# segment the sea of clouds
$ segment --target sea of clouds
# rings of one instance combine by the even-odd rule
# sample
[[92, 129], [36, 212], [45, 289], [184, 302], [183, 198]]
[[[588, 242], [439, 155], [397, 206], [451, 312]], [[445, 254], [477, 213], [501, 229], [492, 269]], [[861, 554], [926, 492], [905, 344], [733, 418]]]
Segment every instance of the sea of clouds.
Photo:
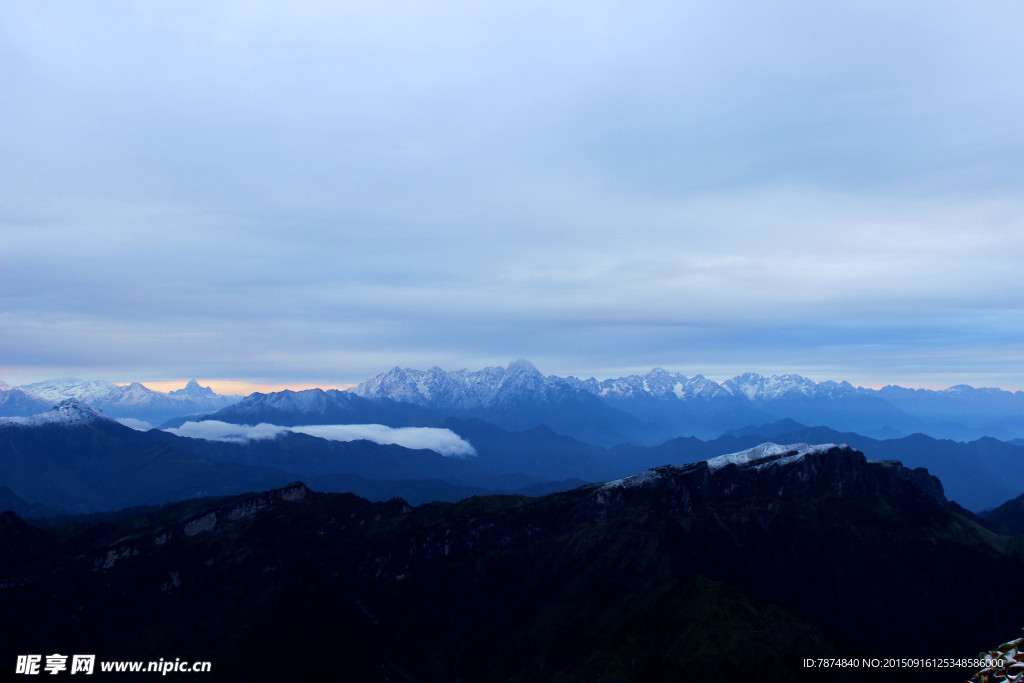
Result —
[[170, 428], [165, 431], [184, 437], [238, 443], [243, 443], [254, 440], [274, 439], [288, 432], [299, 433], [334, 441], [366, 440], [380, 444], [392, 444], [412, 449], [428, 449], [448, 457], [464, 458], [477, 455], [473, 446], [451, 430], [439, 428], [415, 428], [411, 427], [395, 428], [377, 424], [331, 425], [316, 425], [285, 427], [264, 423], [253, 425], [238, 425], [213, 420], [197, 422], [187, 422], [177, 428]]

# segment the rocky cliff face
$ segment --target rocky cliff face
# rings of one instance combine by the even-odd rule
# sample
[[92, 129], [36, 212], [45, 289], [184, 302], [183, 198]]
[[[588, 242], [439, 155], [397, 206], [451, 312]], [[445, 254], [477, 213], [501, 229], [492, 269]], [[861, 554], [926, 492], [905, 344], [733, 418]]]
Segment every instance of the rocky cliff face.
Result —
[[941, 482], [923, 468], [909, 469], [894, 461], [869, 462], [862, 453], [845, 445], [810, 446], [806, 444], [786, 446], [764, 444], [751, 451], [768, 452], [747, 460], [748, 451], [679, 467], [668, 466], [604, 485], [601, 490], [608, 492], [654, 488], [661, 489], [666, 510], [687, 514], [696, 508], [739, 499], [761, 502], [780, 499], [827, 495], [859, 497], [878, 496], [897, 498], [913, 494], [926, 496], [941, 506], [947, 504]]

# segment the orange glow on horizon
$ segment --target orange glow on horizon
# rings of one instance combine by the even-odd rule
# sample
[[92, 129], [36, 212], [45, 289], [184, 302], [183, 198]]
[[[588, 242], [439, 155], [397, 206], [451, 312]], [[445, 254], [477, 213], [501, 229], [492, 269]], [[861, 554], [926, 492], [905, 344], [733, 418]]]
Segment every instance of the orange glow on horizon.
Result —
[[[286, 390], [297, 391], [316, 388], [344, 390], [357, 386], [353, 384], [284, 383], [262, 383], [234, 380], [211, 379], [207, 380], [197, 378], [197, 382], [204, 387], [209, 387], [217, 394], [225, 394], [248, 395], [255, 392], [268, 393]], [[184, 388], [188, 380], [158, 380], [141, 382], [144, 386], [152, 390], [163, 392], [167, 392]], [[127, 386], [128, 383], [114, 383], [120, 386]]]

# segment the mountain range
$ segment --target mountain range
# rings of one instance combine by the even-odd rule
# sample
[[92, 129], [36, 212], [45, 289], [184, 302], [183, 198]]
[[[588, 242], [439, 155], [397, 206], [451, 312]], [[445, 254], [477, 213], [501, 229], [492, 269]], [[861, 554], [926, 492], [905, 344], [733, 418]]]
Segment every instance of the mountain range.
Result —
[[720, 382], [656, 368], [647, 374], [602, 380], [542, 375], [529, 361], [517, 360], [504, 367], [489, 367], [479, 371], [395, 368], [364, 381], [349, 391], [317, 390], [258, 393], [245, 397], [216, 395], [193, 380], [183, 389], [166, 393], [152, 391], [137, 382], [123, 388], [101, 381], [53, 380], [14, 387], [0, 384], [0, 416], [22, 416], [40, 413], [64, 398], [76, 398], [117, 419], [130, 418], [175, 427], [204, 413], [223, 411], [209, 418], [231, 422], [287, 424], [288, 415], [318, 413], [317, 423], [378, 423], [393, 426], [425, 426], [452, 417], [481, 419], [512, 431], [544, 426], [586, 442], [606, 447], [622, 443], [653, 445], [681, 435], [711, 439], [726, 432], [785, 419], [883, 439], [923, 433], [933, 437], [968, 441], [987, 436], [1003, 440], [1024, 439], [1024, 393], [960, 385], [941, 391], [887, 386], [881, 389], [858, 388], [847, 382], [816, 382], [794, 374], [770, 376], [748, 373]]
[[728, 430], [787, 418], [882, 438], [921, 432], [940, 438], [973, 439], [982, 437], [1019, 438], [1024, 431], [1024, 393], [959, 385], [943, 391], [889, 387], [877, 390], [832, 381], [816, 382], [794, 374], [768, 377], [750, 372], [719, 383], [700, 376], [691, 377], [657, 368], [646, 374], [603, 380], [544, 376], [529, 361], [519, 360], [504, 368], [450, 372], [435, 368], [425, 371], [396, 368], [369, 379], [350, 391], [369, 399], [388, 399], [434, 411], [488, 420], [515, 430], [544, 423], [556, 431], [605, 446], [620, 442], [657, 443], [671, 436], [696, 436], [710, 439]]
[[[1024, 614], [1024, 600], [1014, 588], [1024, 568], [1024, 443], [985, 437], [961, 442], [918, 434], [885, 439], [803, 423], [791, 415], [894, 415], [890, 399], [840, 384], [751, 376], [721, 384], [659, 371], [618, 384], [545, 377], [525, 361], [480, 372], [391, 371], [349, 391], [288, 391], [253, 395], [204, 414], [178, 416], [160, 429], [132, 429], [79, 398], [66, 398], [31, 416], [0, 417], [0, 597], [0, 651], [0, 662], [33, 652], [96, 652], [106, 659], [153, 660], [168, 656], [215, 662], [215, 680], [528, 681], [812, 680], [963, 681], [971, 669], [816, 670], [802, 664], [819, 658], [968, 657], [1014, 638]], [[1014, 424], [1015, 393], [963, 389], [908, 396], [889, 388], [934, 424], [959, 405], [962, 426], [989, 404], [989, 423]], [[119, 403], [97, 382], [64, 387], [121, 411], [145, 391], [123, 392]], [[672, 436], [697, 417], [730, 426], [712, 437]], [[29, 393], [8, 386], [1, 393], [19, 401]], [[191, 394], [212, 394], [192, 382]]]
[[30, 416], [42, 412], [65, 399], [75, 399], [118, 419], [138, 420], [151, 424], [158, 424], [175, 417], [205, 413], [217, 410], [237, 402], [241, 396], [215, 394], [209, 387], [203, 387], [193, 378], [181, 389], [164, 392], [153, 391], [137, 381], [123, 387], [100, 380], [85, 380], [66, 378], [39, 382], [12, 387], [0, 382], [0, 417]]
[[[807, 427], [790, 420], [745, 429], [706, 441], [682, 436], [652, 447], [624, 444], [607, 449], [557, 433], [545, 426], [514, 432], [475, 418], [442, 418], [415, 413], [416, 420], [429, 422], [429, 429], [411, 430], [439, 433], [469, 449], [457, 457], [434, 441], [374, 442], [372, 433], [335, 437], [333, 421], [339, 419], [328, 399], [334, 394], [312, 390], [303, 396], [269, 395], [247, 405], [269, 402], [274, 411], [262, 415], [286, 425], [316, 425], [317, 418], [326, 420], [327, 428], [301, 427], [289, 429], [272, 423], [250, 428], [219, 421], [187, 422], [186, 427], [214, 427], [213, 431], [180, 429], [140, 431], [128, 428], [72, 398], [35, 417], [0, 419], [0, 481], [18, 501], [7, 505], [22, 514], [92, 512], [259, 489], [301, 479], [320, 491], [350, 491], [377, 500], [400, 496], [414, 503], [457, 499], [488, 493], [544, 493], [571, 488], [580, 484], [623, 477], [651, 467], [692, 463], [770, 441], [849, 444], [877, 460], [898, 460], [911, 467], [925, 467], [945, 483], [948, 496], [966, 508], [979, 511], [995, 507], [1024, 491], [1024, 447], [987, 438], [965, 443], [919, 436], [880, 440], [821, 427]], [[346, 392], [337, 392], [346, 406], [380, 405]]]
[[869, 460], [849, 446], [768, 445], [682, 466], [667, 466], [538, 498], [499, 495], [414, 507], [399, 499], [376, 504], [349, 494], [318, 494], [299, 482], [259, 494], [181, 503], [163, 508], [35, 525], [7, 512], [0, 519], [0, 612], [18, 618], [0, 620], [0, 662], [34, 652], [99, 653], [99, 659], [212, 661], [214, 680], [517, 681], [964, 681], [972, 667], [813, 668], [807, 659], [972, 658], [1019, 633], [1024, 597], [1016, 587], [1024, 568], [1023, 538], [998, 535], [982, 520], [946, 500], [941, 483], [923, 470]]
[[160, 437], [161, 431], [141, 432], [122, 425], [75, 399], [67, 399], [45, 413], [31, 417], [0, 418], [0, 482], [22, 505], [8, 505], [15, 510], [26, 505], [43, 508], [43, 512], [79, 513], [155, 504], [190, 498], [237, 493], [280, 486], [292, 480], [286, 473], [256, 466], [214, 461], [199, 457], [189, 448]]

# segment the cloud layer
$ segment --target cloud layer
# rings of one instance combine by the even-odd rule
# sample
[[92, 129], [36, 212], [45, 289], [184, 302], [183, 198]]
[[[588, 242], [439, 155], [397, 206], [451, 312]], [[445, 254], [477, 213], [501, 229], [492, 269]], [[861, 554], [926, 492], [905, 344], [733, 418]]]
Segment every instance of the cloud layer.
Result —
[[368, 440], [380, 444], [392, 444], [411, 449], [427, 449], [448, 457], [465, 458], [477, 455], [473, 446], [449, 429], [433, 428], [394, 428], [376, 424], [346, 425], [319, 425], [284, 427], [263, 423], [254, 426], [233, 424], [212, 420], [197, 422], [187, 422], [177, 428], [170, 428], [165, 430], [178, 436], [236, 443], [245, 443], [249, 441], [274, 439], [287, 432], [300, 433], [332, 441]]
[[1020, 86], [1024, 5], [1007, 0], [974, 5], [928, 2], [494, 2], [274, 3], [186, 1], [168, 4], [7, 1], [0, 10], [0, 182], [6, 190], [0, 221], [0, 352], [8, 382], [74, 374], [120, 381], [192, 376], [350, 384], [393, 366], [477, 368], [527, 356], [547, 373], [612, 376], [659, 366], [724, 378], [742, 371], [782, 371], [869, 383], [1024, 386], [1024, 90]]

